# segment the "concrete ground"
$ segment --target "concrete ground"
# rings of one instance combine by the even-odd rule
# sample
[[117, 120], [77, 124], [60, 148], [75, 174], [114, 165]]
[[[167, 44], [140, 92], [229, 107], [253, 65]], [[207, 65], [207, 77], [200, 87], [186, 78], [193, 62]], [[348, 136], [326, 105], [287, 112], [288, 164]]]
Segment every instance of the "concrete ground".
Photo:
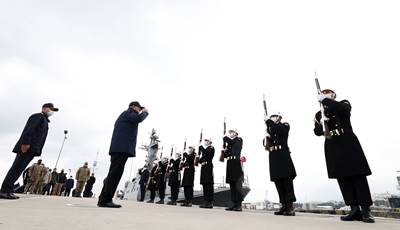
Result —
[[0, 200], [0, 230], [44, 230], [48, 229], [55, 230], [129, 230], [137, 229], [160, 230], [194, 230], [198, 229], [207, 230], [228, 228], [232, 230], [268, 229], [279, 230], [287, 229], [328, 230], [332, 229], [349, 230], [359, 229], [366, 230], [370, 229], [389, 230], [400, 229], [400, 220], [376, 218], [376, 224], [367, 224], [360, 222], [341, 222], [338, 216], [307, 214], [299, 213], [294, 217], [275, 216], [271, 213], [258, 211], [230, 212], [220, 209], [205, 210], [196, 207], [190, 208], [163, 205], [140, 203], [132, 201], [121, 201], [115, 202], [123, 205], [122, 209], [113, 209], [97, 208], [95, 199], [82, 199], [58, 197], [28, 196], [29, 195], [15, 201], [7, 200]]

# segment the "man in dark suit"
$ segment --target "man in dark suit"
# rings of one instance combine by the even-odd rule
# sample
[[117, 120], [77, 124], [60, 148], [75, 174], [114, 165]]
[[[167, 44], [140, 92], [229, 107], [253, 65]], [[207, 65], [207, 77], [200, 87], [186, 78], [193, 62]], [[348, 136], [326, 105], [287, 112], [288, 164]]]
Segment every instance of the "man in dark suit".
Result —
[[139, 123], [145, 120], [148, 115], [148, 111], [137, 102], [130, 102], [128, 110], [124, 111], [116, 120], [113, 133], [109, 153], [111, 156], [111, 163], [107, 177], [105, 178], [103, 188], [98, 201], [98, 207], [117, 208], [122, 207], [112, 202], [112, 200], [123, 173], [126, 162], [129, 157], [135, 157], [138, 127]]
[[47, 103], [42, 106], [42, 112], [31, 115], [27, 122], [20, 138], [13, 150], [14, 153], [16, 153], [16, 157], [3, 182], [0, 191], [0, 199], [18, 199], [19, 197], [13, 194], [14, 184], [18, 179], [31, 161], [36, 156], [40, 156], [48, 134], [48, 129], [49, 117], [55, 113], [59, 109], [54, 107], [53, 103]]

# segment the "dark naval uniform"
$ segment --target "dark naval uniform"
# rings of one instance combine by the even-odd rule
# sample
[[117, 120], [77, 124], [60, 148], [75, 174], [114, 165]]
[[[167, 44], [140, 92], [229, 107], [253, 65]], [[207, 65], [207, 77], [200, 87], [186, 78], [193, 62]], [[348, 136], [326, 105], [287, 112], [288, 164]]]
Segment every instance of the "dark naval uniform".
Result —
[[194, 161], [195, 157], [195, 153], [190, 154], [184, 153], [183, 156], [183, 162], [182, 167], [184, 171], [182, 181], [182, 185], [181, 185], [184, 189], [185, 198], [186, 204], [190, 204], [192, 202], [193, 196], [193, 191], [195, 172]]
[[170, 186], [171, 190], [171, 201], [175, 204], [178, 198], [179, 192], [180, 182], [181, 184], [180, 172], [179, 168], [180, 166], [181, 158], [177, 158], [179, 159], [171, 159], [170, 161], [169, 178], [168, 185]]
[[276, 123], [270, 119], [266, 120], [267, 130], [269, 134], [268, 141], [269, 145], [266, 146], [267, 151], [269, 151], [269, 157], [270, 179], [275, 183], [279, 196], [280, 202], [282, 205], [282, 212], [287, 208], [292, 206], [292, 203], [296, 201], [293, 185], [293, 180], [296, 176], [296, 171], [291, 157], [291, 153], [287, 144], [290, 127], [288, 123]]
[[228, 210], [232, 210], [236, 208], [240, 209], [243, 199], [243, 194], [242, 187], [244, 176], [241, 163], [240, 161], [241, 153], [243, 142], [242, 138], [238, 137], [231, 139], [226, 136], [223, 139], [224, 145], [226, 145], [226, 149], [224, 152], [224, 158], [227, 159], [226, 178], [226, 183], [230, 183], [230, 188], [232, 205]]
[[159, 195], [160, 200], [159, 203], [163, 203], [164, 202], [166, 186], [166, 171], [168, 166], [168, 162], [162, 163], [161, 160], [158, 164], [158, 167], [156, 177], [157, 184]]
[[[367, 179], [367, 176], [372, 174], [360, 143], [357, 137], [353, 132], [352, 126], [350, 121], [351, 111], [351, 106], [348, 100], [344, 100], [339, 102], [326, 98], [322, 102], [328, 122], [328, 126], [330, 133], [330, 138], [325, 138], [325, 155], [328, 174], [328, 177], [337, 179], [339, 185], [346, 205], [363, 207], [363, 210], [367, 210], [373, 204]], [[322, 126], [320, 122], [321, 118], [320, 110], [315, 116], [316, 120], [315, 124], [314, 133], [318, 136], [324, 135]]]
[[156, 191], [158, 188], [157, 184], [156, 171], [158, 166], [156, 164], [152, 169], [150, 173], [149, 181], [148, 186], [148, 190], [150, 190], [150, 200], [147, 202], [150, 203], [154, 202], [155, 197], [156, 195]]
[[144, 201], [146, 192], [146, 187], [148, 183], [149, 178], [149, 174], [150, 174], [148, 169], [146, 168], [144, 168], [139, 170], [140, 180], [139, 179], [140, 191], [140, 197], [139, 201]]
[[210, 203], [213, 202], [214, 198], [213, 193], [214, 195], [214, 187], [213, 166], [213, 159], [215, 152], [215, 150], [213, 146], [209, 146], [206, 148], [200, 145], [199, 149], [199, 153], [200, 157], [199, 162], [201, 164], [201, 168], [200, 183], [203, 187], [204, 199], [205, 201]]

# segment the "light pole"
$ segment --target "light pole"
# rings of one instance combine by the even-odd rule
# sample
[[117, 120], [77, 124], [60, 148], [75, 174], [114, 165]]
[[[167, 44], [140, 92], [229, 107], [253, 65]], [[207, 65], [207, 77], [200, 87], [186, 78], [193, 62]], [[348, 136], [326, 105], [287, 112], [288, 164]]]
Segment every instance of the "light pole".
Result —
[[56, 163], [54, 168], [58, 168], [57, 167], [59, 160], [61, 154], [64, 146], [65, 141], [67, 138], [68, 130], [64, 130], [64, 138], [59, 152]]

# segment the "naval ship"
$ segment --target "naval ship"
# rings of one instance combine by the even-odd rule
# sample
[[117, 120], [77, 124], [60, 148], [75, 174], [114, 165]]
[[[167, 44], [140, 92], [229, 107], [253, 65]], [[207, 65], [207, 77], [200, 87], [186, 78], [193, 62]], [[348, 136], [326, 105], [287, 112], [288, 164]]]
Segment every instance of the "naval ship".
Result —
[[[153, 166], [153, 162], [157, 160], [157, 156], [159, 149], [160, 151], [159, 144], [160, 140], [156, 133], [155, 129], [153, 129], [150, 136], [150, 143], [147, 145], [143, 145], [140, 149], [147, 151], [147, 155], [144, 166], [148, 167], [150, 172]], [[222, 183], [214, 183], [214, 206], [221, 207], [227, 207], [231, 205], [230, 196], [230, 192], [229, 185], [228, 187], [222, 178]], [[140, 197], [140, 184], [139, 186], [140, 175], [137, 173], [135, 177], [132, 181], [126, 181], [124, 189], [123, 194], [121, 198], [128, 200], [133, 200], [138, 201]], [[204, 200], [202, 190], [194, 190], [192, 204], [197, 205], [203, 204]], [[250, 188], [247, 175], [245, 176], [243, 184], [243, 197], [245, 198], [250, 191]], [[180, 189], [180, 191], [177, 202], [182, 203], [184, 199], [183, 189]], [[166, 193], [166, 202], [168, 202], [171, 193], [169, 185], [167, 186]], [[149, 200], [150, 193], [146, 192], [145, 200]]]

